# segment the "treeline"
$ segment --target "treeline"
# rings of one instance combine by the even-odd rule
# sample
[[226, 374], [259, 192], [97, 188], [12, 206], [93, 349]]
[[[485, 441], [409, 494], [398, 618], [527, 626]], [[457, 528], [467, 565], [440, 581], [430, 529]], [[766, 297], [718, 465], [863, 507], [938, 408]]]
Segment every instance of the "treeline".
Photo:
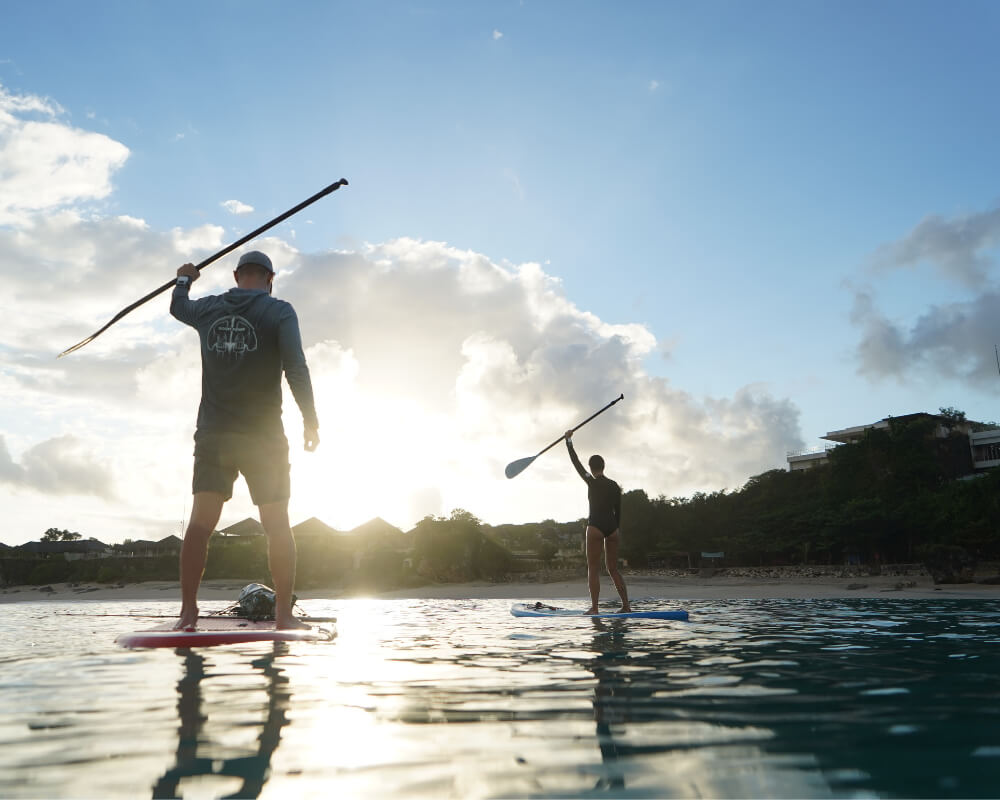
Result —
[[972, 476], [968, 436], [956, 430], [944, 438], [935, 436], [936, 423], [933, 419], [891, 422], [886, 429], [869, 428], [859, 442], [840, 445], [828, 452], [828, 463], [801, 471], [773, 470], [753, 477], [737, 492], [698, 493], [687, 499], [648, 498], [643, 491], [629, 491], [623, 499], [623, 555], [632, 567], [677, 559], [679, 553], [725, 552], [725, 564], [736, 566], [859, 562], [872, 564], [927, 561], [942, 552], [964, 551], [974, 558], [996, 560], [1000, 554], [1000, 469]]

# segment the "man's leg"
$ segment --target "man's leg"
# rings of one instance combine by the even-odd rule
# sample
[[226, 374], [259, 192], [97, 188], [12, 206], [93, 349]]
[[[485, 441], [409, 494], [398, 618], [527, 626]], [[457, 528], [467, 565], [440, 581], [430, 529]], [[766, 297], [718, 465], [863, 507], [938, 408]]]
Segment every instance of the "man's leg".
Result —
[[599, 530], [591, 525], [586, 528], [586, 545], [588, 576], [588, 583], [591, 600], [591, 607], [585, 614], [598, 614], [598, 603], [600, 587], [600, 564], [603, 536]]
[[180, 617], [174, 628], [179, 629], [195, 627], [198, 617], [197, 594], [205, 564], [209, 539], [219, 521], [222, 509], [226, 499], [224, 495], [213, 492], [198, 492], [193, 495], [193, 503], [191, 517], [184, 536], [180, 557], [180, 575], [182, 602]]
[[275, 592], [275, 620], [277, 628], [305, 628], [309, 626], [295, 618], [292, 612], [292, 597], [296, 567], [296, 550], [287, 512], [288, 500], [259, 505], [261, 523], [268, 537], [268, 554], [270, 570]]
[[628, 598], [626, 585], [618, 569], [617, 560], [618, 547], [620, 538], [617, 530], [612, 534], [604, 539], [605, 556], [607, 569], [613, 581], [620, 596], [622, 604], [621, 612], [630, 612], [631, 610]]

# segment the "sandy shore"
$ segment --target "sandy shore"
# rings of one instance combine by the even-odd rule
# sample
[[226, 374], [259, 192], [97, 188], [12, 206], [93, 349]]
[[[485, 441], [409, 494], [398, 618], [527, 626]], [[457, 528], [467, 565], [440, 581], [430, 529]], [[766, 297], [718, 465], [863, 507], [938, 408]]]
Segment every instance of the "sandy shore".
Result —
[[[912, 599], [1000, 599], [1000, 585], [962, 584], [935, 586], [929, 577], [899, 577], [883, 576], [847, 579], [825, 577], [779, 580], [724, 577], [670, 577], [639, 575], [626, 575], [630, 596], [635, 600], [650, 599], [676, 600], [693, 599], [822, 599], [854, 597]], [[370, 594], [382, 598], [465, 599], [490, 598], [520, 600], [571, 598], [586, 599], [587, 593], [585, 580], [544, 583], [535, 582], [439, 584]], [[175, 580], [117, 585], [95, 584], [53, 584], [48, 587], [12, 587], [0, 590], [0, 602], [52, 602], [128, 600], [132, 601], [179, 600], [179, 585]], [[234, 602], [246, 581], [205, 581], [198, 596], [201, 601]], [[328, 589], [322, 590], [296, 590], [300, 600], [331, 599], [361, 595]], [[616, 595], [609, 580], [602, 580], [602, 599], [612, 600]]]

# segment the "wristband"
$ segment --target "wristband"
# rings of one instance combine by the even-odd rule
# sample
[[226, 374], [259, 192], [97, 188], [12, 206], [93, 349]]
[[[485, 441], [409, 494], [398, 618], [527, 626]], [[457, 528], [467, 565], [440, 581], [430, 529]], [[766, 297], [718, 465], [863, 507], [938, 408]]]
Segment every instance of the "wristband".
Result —
[[176, 285], [182, 287], [189, 287], [191, 283], [191, 278], [187, 275], [177, 276]]

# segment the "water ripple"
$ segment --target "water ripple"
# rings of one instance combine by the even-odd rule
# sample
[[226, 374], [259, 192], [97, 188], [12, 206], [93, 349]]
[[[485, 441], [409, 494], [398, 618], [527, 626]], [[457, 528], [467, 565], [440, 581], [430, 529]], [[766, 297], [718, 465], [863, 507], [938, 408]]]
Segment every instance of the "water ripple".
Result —
[[[0, 632], [6, 644], [0, 666], [0, 797], [264, 796], [331, 797], [574, 797], [598, 794], [627, 797], [738, 797], [995, 796], [1000, 780], [1000, 700], [995, 693], [1000, 613], [983, 601], [822, 600], [692, 601], [690, 623], [623, 620], [513, 618], [505, 600], [374, 600], [310, 601], [309, 613], [340, 618], [335, 643], [252, 644], [202, 650], [122, 651], [113, 646], [115, 635], [147, 624], [104, 614], [169, 613], [173, 603], [6, 604]], [[665, 605], [645, 598], [645, 608]]]

